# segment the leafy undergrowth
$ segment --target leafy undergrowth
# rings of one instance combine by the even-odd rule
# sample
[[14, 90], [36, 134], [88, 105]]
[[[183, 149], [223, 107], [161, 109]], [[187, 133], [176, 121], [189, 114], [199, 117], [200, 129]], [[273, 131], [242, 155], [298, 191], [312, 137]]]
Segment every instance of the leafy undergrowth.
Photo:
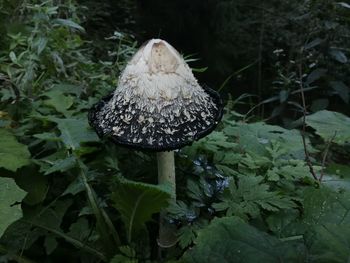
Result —
[[[113, 90], [117, 82], [117, 74], [134, 51], [135, 44], [128, 35], [115, 34], [110, 45], [112, 50], [104, 60], [95, 61], [88, 41], [82, 39], [83, 30], [74, 14], [66, 14], [69, 18], [62, 19], [66, 6], [55, 6], [49, 1], [39, 5], [22, 4], [17, 10], [22, 16], [22, 26], [8, 27], [0, 52], [1, 103], [0, 114], [0, 262], [159, 262], [159, 254], [156, 240], [158, 231], [157, 213], [167, 208], [169, 222], [177, 228], [178, 244], [161, 255], [166, 262], [347, 262], [350, 258], [350, 169], [348, 162], [350, 155], [350, 119], [340, 113], [321, 111], [307, 117], [308, 132], [305, 139], [308, 152], [312, 158], [307, 164], [302, 137], [298, 130], [289, 130], [261, 122], [245, 123], [244, 118], [228, 107], [222, 123], [212, 134], [190, 146], [176, 152], [177, 203], [168, 204], [169, 192], [167, 188], [156, 186], [156, 162], [154, 154], [131, 151], [100, 140], [87, 124], [87, 111], [99, 99]], [[312, 177], [310, 169], [314, 172], [319, 181]]]

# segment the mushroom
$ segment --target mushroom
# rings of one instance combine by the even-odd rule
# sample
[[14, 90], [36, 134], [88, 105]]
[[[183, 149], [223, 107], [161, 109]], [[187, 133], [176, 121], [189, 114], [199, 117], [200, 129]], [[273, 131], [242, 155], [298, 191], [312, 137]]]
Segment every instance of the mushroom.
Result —
[[[223, 109], [222, 102], [218, 93], [208, 88], [199, 85], [190, 68], [179, 53], [166, 41], [159, 39], [152, 39], [144, 44], [131, 59], [120, 76], [118, 86], [114, 93], [104, 98], [98, 103], [93, 106], [89, 113], [89, 122], [100, 137], [108, 137], [116, 144], [141, 150], [157, 151], [158, 175], [158, 184], [170, 184], [172, 188], [172, 199], [176, 200], [174, 154], [173, 150], [181, 148], [209, 134], [218, 124], [222, 116]], [[167, 228], [161, 217], [159, 247], [166, 247], [172, 244], [166, 241]]]

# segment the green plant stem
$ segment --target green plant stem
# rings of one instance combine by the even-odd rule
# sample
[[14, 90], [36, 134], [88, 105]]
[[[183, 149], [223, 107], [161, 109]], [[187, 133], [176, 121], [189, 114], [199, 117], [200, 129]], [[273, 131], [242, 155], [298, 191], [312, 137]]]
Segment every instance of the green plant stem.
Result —
[[[170, 186], [171, 192], [171, 202], [176, 202], [176, 189], [175, 170], [174, 151], [168, 152], [161, 152], [157, 153], [158, 173], [158, 185], [166, 185]], [[177, 241], [177, 239], [175, 235], [175, 231], [174, 226], [170, 225], [166, 220], [166, 213], [167, 212], [163, 211], [160, 213], [159, 234], [158, 244], [160, 248], [167, 248], [171, 247], [175, 245]]]
[[83, 182], [90, 205], [95, 215], [97, 224], [97, 228], [105, 245], [105, 249], [108, 255], [108, 256], [112, 256], [116, 253], [118, 245], [120, 247], [120, 238], [111, 221], [103, 209], [103, 208], [99, 207], [96, 196], [93, 190], [89, 184], [85, 172], [84, 164], [77, 160], [81, 170], [80, 175]]
[[[30, 221], [24, 221], [36, 227], [41, 228], [55, 235], [64, 239], [69, 243], [87, 252], [97, 257], [103, 261], [106, 262], [108, 261], [104, 254], [92, 247], [79, 240], [64, 233], [55, 229], [47, 227], [48, 226], [38, 224], [34, 222]], [[21, 261], [24, 262], [29, 262], [27, 261]], [[1, 253], [1, 248], [0, 251]]]

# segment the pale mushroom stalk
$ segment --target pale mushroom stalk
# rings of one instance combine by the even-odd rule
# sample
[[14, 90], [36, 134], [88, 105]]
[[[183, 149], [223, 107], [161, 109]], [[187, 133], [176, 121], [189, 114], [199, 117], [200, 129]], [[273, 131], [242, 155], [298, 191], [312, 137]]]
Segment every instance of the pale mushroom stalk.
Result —
[[[157, 152], [158, 176], [158, 185], [167, 185], [170, 187], [171, 195], [171, 201], [176, 202], [176, 183], [175, 170], [174, 151], [170, 151], [166, 152]], [[166, 215], [164, 211], [160, 213], [159, 232], [158, 244], [160, 248], [167, 248], [173, 246], [177, 241], [176, 237], [174, 233], [174, 227], [169, 224], [165, 219]]]

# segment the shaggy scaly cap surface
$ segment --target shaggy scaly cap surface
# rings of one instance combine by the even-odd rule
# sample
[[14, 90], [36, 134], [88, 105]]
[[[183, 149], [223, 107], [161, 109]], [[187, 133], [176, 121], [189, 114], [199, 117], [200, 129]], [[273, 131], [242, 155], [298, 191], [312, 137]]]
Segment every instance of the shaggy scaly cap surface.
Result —
[[212, 90], [202, 88], [193, 75], [191, 70], [179, 53], [166, 41], [158, 39], [152, 39], [140, 48], [127, 65], [120, 77], [118, 87], [113, 94], [94, 106], [89, 113], [89, 121], [100, 137], [109, 137], [119, 144], [131, 146], [135, 148], [146, 149], [158, 151], [170, 150], [183, 147], [204, 136], [212, 131], [218, 123], [222, 115], [222, 105], [218, 94]]

